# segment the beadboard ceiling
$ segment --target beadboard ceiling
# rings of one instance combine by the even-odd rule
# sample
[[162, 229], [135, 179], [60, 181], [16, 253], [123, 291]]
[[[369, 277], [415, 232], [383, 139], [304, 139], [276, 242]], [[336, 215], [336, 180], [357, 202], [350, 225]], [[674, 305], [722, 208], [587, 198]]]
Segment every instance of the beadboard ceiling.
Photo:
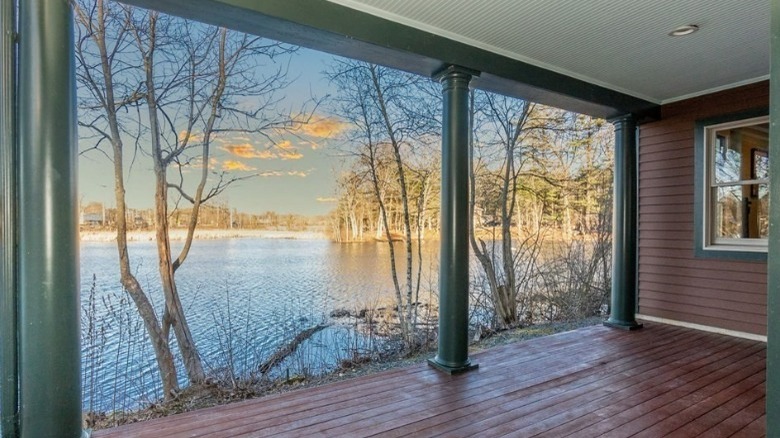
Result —
[[[454, 40], [659, 104], [766, 79], [769, 72], [770, 1], [765, 0], [433, 0], [328, 0], [334, 3]], [[699, 25], [700, 31], [685, 37], [671, 37], [667, 34], [677, 27], [689, 24]]]

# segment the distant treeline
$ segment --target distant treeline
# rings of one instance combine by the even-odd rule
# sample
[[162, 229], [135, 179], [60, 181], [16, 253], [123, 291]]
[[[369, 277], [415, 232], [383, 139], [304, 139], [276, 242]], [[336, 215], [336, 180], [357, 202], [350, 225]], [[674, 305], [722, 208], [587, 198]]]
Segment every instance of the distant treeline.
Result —
[[[198, 228], [225, 229], [245, 229], [301, 231], [315, 229], [324, 229], [328, 222], [328, 216], [308, 216], [293, 214], [282, 214], [271, 211], [258, 214], [240, 212], [226, 204], [218, 204], [200, 206], [198, 217]], [[103, 229], [116, 230], [117, 210], [98, 202], [90, 202], [81, 206], [80, 224], [83, 229]], [[154, 209], [137, 209], [127, 208], [126, 212], [128, 229], [137, 230], [149, 230], [154, 228]], [[191, 209], [174, 209], [169, 216], [169, 222], [172, 228], [186, 228], [192, 213]]]

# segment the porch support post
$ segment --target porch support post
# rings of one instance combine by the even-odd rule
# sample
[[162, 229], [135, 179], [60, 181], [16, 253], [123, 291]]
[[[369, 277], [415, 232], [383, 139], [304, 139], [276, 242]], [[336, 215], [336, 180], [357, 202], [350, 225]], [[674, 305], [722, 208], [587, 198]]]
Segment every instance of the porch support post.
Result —
[[444, 372], [451, 374], [464, 372], [479, 367], [469, 361], [468, 352], [469, 244], [468, 236], [469, 212], [468, 206], [469, 192], [468, 162], [469, 158], [469, 82], [478, 72], [450, 65], [433, 77], [442, 83], [443, 108], [440, 256], [439, 289], [439, 316], [438, 349], [436, 357], [429, 360], [429, 364]]
[[18, 262], [19, 326], [20, 436], [24, 438], [55, 437], [78, 437], [82, 435], [80, 368], [80, 297], [76, 175], [77, 151], [74, 33], [72, 12], [68, 0], [20, 0], [18, 133], [19, 143], [19, 258]]
[[777, 436], [780, 430], [780, 418], [777, 414], [780, 410], [780, 0], [771, 0], [770, 79], [770, 158], [770, 195], [768, 264], [767, 311], [768, 315], [766, 373], [766, 422], [767, 436]]
[[637, 221], [637, 157], [636, 124], [635, 119], [630, 114], [610, 121], [614, 125], [615, 137], [613, 199], [612, 270], [611, 301], [610, 317], [604, 324], [610, 327], [633, 330], [643, 327], [635, 321], [636, 307]]
[[16, 122], [15, 103], [16, 99], [15, 70], [16, 1], [3, 1], [0, 5], [0, 48], [3, 61], [0, 67], [0, 169], [0, 225], [0, 346], [0, 428], [3, 438], [12, 438], [17, 436], [18, 416], [17, 322], [16, 277], [16, 214], [15, 203], [17, 191], [16, 178]]

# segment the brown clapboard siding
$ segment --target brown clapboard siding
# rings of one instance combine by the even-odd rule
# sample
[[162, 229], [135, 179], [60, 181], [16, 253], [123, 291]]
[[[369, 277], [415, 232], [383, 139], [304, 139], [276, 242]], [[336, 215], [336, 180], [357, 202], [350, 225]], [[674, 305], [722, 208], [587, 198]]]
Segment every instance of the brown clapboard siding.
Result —
[[717, 299], [728, 304], [736, 302], [752, 305], [758, 305], [763, 306], [765, 299], [764, 295], [752, 293], [745, 293], [730, 291], [723, 291], [715, 289], [705, 291], [698, 284], [691, 282], [687, 284], [675, 284], [653, 283], [645, 280], [645, 293], [661, 294], [673, 296], [686, 296], [695, 299], [703, 298], [704, 299]]
[[694, 189], [695, 156], [694, 149], [695, 125], [697, 120], [766, 107], [769, 103], [769, 82], [762, 82], [662, 106], [662, 119], [639, 126], [639, 209], [638, 264], [639, 314], [761, 335], [766, 335], [766, 263], [714, 259], [696, 258], [694, 244]]

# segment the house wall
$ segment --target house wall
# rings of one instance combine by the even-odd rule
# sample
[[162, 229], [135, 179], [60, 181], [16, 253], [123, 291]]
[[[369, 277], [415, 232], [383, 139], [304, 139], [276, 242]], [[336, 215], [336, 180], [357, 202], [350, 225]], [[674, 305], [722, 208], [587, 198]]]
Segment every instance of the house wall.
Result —
[[694, 143], [695, 121], [753, 109], [769, 107], [769, 90], [768, 81], [737, 88], [662, 106], [662, 120], [641, 125], [639, 131], [639, 181], [638, 312], [643, 315], [762, 335], [766, 334], [767, 267], [765, 261], [758, 262], [697, 258], [694, 251]]

